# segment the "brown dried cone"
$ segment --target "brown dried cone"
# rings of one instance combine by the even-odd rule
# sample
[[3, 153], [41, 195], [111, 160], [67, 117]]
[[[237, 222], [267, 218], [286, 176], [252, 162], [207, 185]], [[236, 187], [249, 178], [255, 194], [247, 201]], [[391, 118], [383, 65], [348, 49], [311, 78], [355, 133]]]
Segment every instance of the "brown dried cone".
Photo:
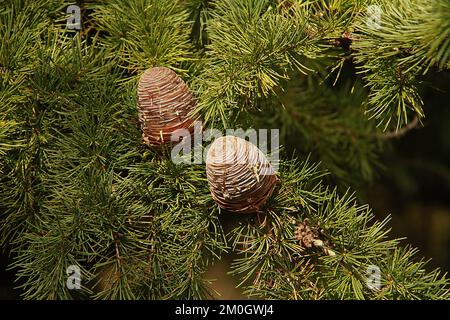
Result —
[[194, 129], [192, 124], [195, 120], [191, 116], [196, 104], [195, 100], [190, 90], [181, 78], [173, 71], [165, 67], [155, 67], [146, 70], [140, 78], [138, 86], [138, 105], [139, 120], [141, 124], [143, 139], [146, 144], [153, 145], [161, 145], [170, 142], [171, 136], [174, 131], [178, 129], [187, 129], [192, 133]]
[[225, 136], [215, 140], [211, 146], [207, 154], [206, 165], [206, 171], [211, 193], [214, 200], [221, 208], [236, 212], [247, 213], [258, 212], [272, 193], [279, 180], [273, 168], [263, 153], [253, 144], [243, 139], [233, 136]]
[[309, 225], [305, 222], [300, 222], [296, 227], [295, 233], [295, 237], [303, 248], [311, 248], [316, 240], [319, 240], [317, 232], [309, 227]]

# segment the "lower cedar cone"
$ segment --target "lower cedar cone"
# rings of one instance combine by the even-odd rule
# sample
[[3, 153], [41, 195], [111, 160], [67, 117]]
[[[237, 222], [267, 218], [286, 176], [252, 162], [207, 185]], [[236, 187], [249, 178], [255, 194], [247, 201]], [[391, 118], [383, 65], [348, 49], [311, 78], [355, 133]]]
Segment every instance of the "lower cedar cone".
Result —
[[279, 181], [273, 168], [263, 153], [253, 144], [243, 139], [233, 136], [225, 136], [215, 140], [207, 153], [206, 166], [207, 177], [213, 199], [222, 208], [233, 212], [248, 213], [252, 213], [260, 211], [265, 202], [271, 195], [276, 185]]
[[138, 106], [139, 120], [141, 124], [143, 140], [147, 145], [161, 145], [171, 141], [171, 135], [178, 129], [187, 129], [192, 133], [194, 120], [190, 115], [194, 111], [196, 103], [192, 93], [182, 79], [173, 71], [165, 67], [155, 67], [146, 70], [140, 78], [138, 86]]

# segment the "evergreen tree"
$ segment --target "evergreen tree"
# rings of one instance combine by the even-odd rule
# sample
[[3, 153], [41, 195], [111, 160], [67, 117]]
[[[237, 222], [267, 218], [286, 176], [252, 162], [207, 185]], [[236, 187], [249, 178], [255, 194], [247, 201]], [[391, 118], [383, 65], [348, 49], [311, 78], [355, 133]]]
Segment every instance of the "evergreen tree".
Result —
[[[233, 262], [231, 272], [239, 277], [245, 293], [250, 297], [284, 299], [448, 299], [448, 278], [439, 270], [427, 270], [426, 261], [417, 257], [417, 250], [389, 236], [388, 220], [376, 221], [368, 205], [360, 205], [354, 194], [360, 185], [372, 180], [380, 165], [378, 159], [392, 135], [397, 136], [421, 122], [427, 112], [421, 97], [425, 76], [450, 68], [450, 3], [446, 0], [215, 0], [135, 0], [81, 1], [81, 29], [69, 29], [67, 8], [75, 2], [60, 0], [0, 0], [0, 246], [14, 258], [12, 265], [27, 299], [206, 299], [211, 293], [204, 272], [227, 252], [234, 251], [240, 256]], [[157, 66], [170, 67], [185, 81], [197, 100], [196, 111], [207, 128], [279, 128], [282, 146], [277, 188], [259, 213], [235, 214], [219, 208], [211, 196], [204, 164], [174, 164], [169, 149], [144, 145], [138, 118], [137, 84], [144, 70]], [[67, 285], [67, 267], [78, 266], [81, 270], [81, 289], [72, 291]], [[240, 224], [225, 234], [221, 217], [233, 215]], [[379, 286], [370, 285], [371, 272], [378, 273]]]

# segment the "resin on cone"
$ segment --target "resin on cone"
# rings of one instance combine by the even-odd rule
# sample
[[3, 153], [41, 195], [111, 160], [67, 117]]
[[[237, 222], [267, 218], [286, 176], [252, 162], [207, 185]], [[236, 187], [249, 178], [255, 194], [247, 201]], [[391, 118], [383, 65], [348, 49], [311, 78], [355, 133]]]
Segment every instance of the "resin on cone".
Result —
[[216, 139], [213, 143], [207, 153], [206, 166], [207, 176], [212, 196], [215, 201], [221, 208], [235, 212], [250, 213], [260, 211], [266, 201], [271, 195], [275, 187], [279, 180], [275, 173], [275, 171], [265, 156], [255, 145], [241, 138], [234, 136], [226, 136]]
[[141, 124], [143, 139], [146, 144], [153, 145], [161, 145], [170, 142], [172, 133], [178, 129], [188, 129], [192, 134], [194, 120], [191, 116], [196, 104], [195, 100], [190, 90], [181, 78], [173, 71], [165, 67], [155, 67], [146, 70], [140, 78], [138, 86], [138, 105], [139, 120]]

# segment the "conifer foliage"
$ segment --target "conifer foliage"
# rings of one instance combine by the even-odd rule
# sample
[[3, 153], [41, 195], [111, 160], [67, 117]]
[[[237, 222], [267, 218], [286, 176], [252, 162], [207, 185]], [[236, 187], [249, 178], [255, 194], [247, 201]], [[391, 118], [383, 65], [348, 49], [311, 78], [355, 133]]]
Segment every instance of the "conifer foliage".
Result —
[[[68, 29], [66, 8], [74, 2], [59, 0], [12, 0], [0, 2], [0, 246], [14, 259], [12, 264], [25, 299], [199, 299], [211, 297], [209, 282], [204, 276], [205, 271], [231, 250], [238, 254], [229, 272], [237, 276], [246, 296], [267, 299], [448, 299], [448, 277], [439, 270], [430, 270], [415, 249], [389, 235], [388, 220], [376, 221], [368, 205], [357, 204], [352, 189], [373, 178], [379, 166], [378, 159], [387, 142], [382, 130], [398, 130], [409, 124], [415, 116], [419, 121], [428, 113], [420, 95], [423, 75], [450, 68], [450, 7], [447, 0], [313, 0], [118, 0], [77, 2], [81, 10], [81, 29]], [[256, 213], [234, 213], [216, 204], [210, 190], [205, 163], [179, 164], [172, 162], [169, 147], [160, 148], [144, 143], [138, 95], [139, 80], [145, 70], [158, 66], [186, 83], [192, 109], [182, 115], [189, 119], [202, 119], [204, 128], [279, 128], [282, 150], [276, 186], [271, 187]], [[67, 267], [80, 267], [81, 287], [75, 290], [67, 285]], [[150, 120], [143, 134], [157, 141], [159, 134], [151, 129], [158, 117], [145, 113]], [[222, 216], [233, 215], [238, 224], [225, 234]], [[344, 72], [350, 65], [356, 72], [350, 76]], [[370, 281], [375, 269], [379, 285]]]

